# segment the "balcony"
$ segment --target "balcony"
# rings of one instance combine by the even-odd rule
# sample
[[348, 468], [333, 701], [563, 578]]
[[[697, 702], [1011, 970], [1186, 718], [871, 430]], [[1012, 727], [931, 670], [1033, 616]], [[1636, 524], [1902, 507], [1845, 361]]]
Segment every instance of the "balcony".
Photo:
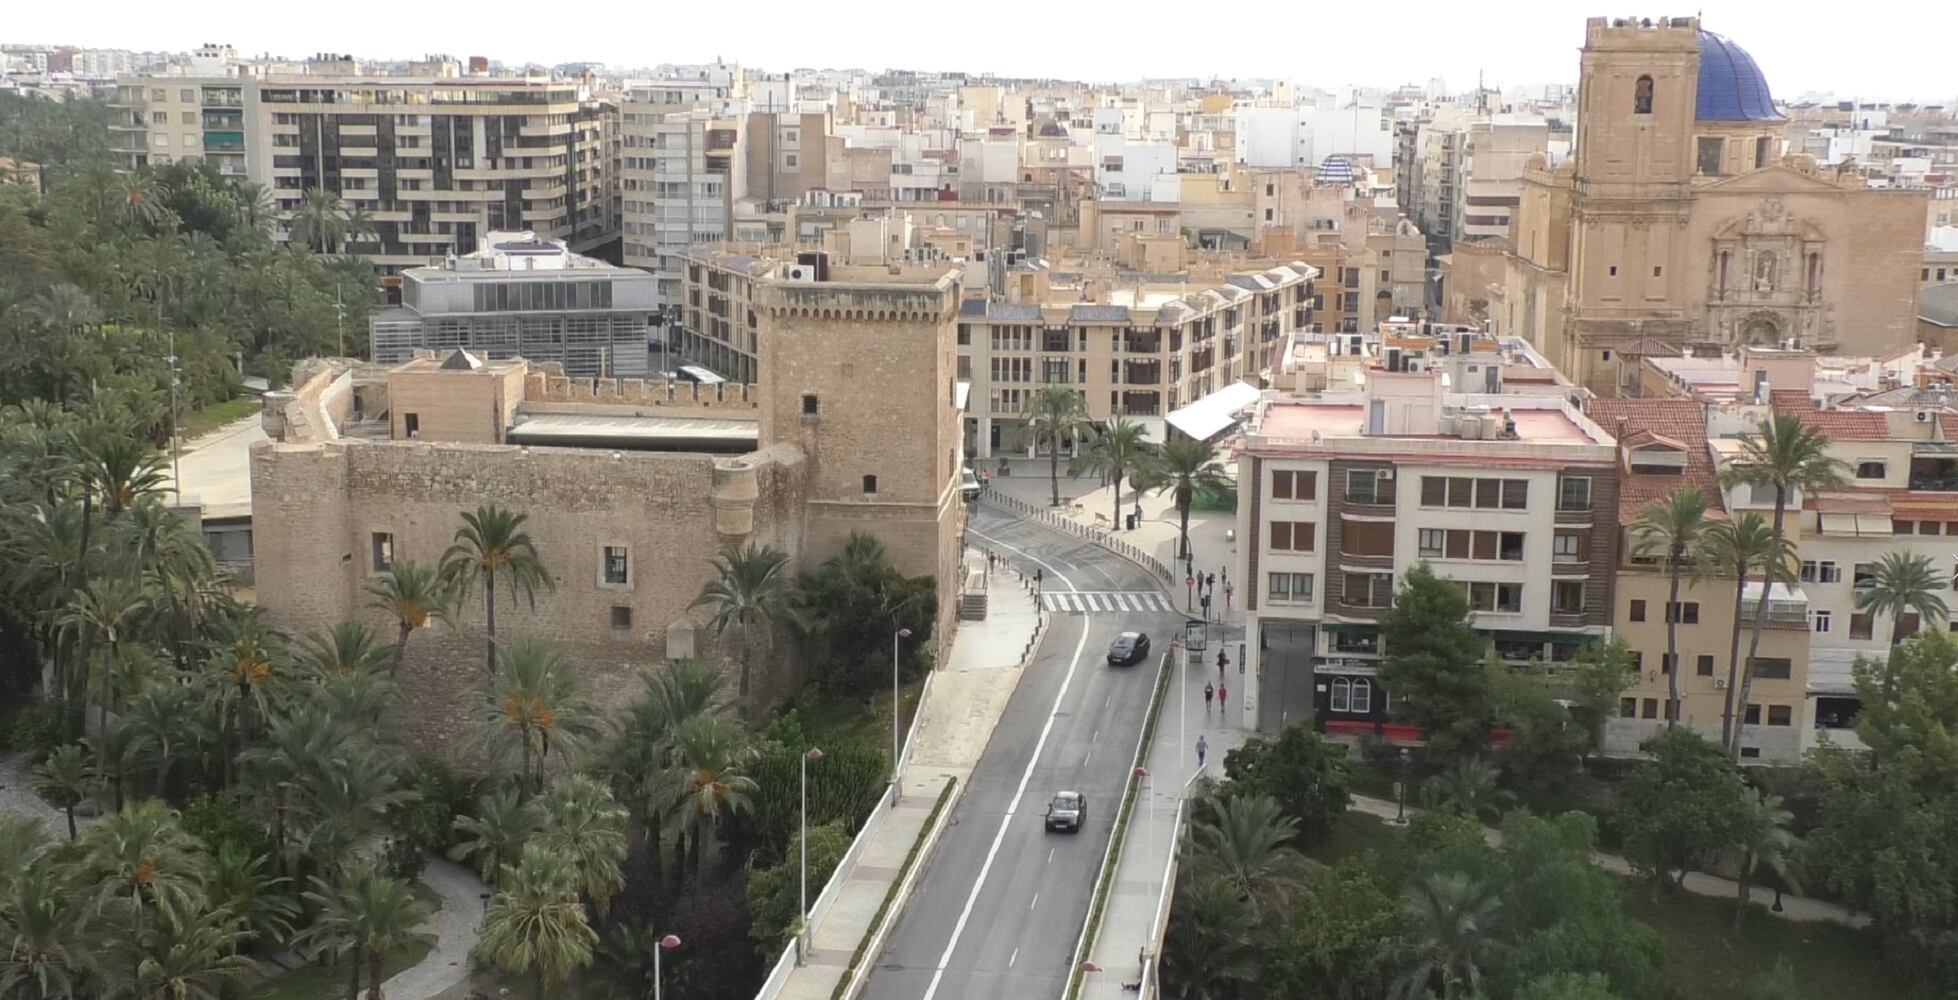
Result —
[[1913, 448], [1914, 454], [1910, 463], [1908, 485], [1911, 490], [1933, 492], [1958, 492], [1958, 457], [1922, 454], [1929, 449], [1956, 450], [1953, 445], [1920, 441]]

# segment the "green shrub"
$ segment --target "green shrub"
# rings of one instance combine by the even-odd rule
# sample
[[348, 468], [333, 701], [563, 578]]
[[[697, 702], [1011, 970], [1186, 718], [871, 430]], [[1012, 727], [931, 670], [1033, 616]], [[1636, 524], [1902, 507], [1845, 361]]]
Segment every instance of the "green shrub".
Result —
[[421, 759], [413, 765], [404, 784], [416, 797], [392, 809], [389, 821], [398, 839], [427, 854], [445, 854], [459, 838], [453, 822], [458, 815], [472, 815], [480, 781], [459, 775], [442, 763], [432, 759]]
[[60, 705], [50, 702], [42, 702], [24, 709], [13, 720], [6, 733], [5, 746], [9, 749], [27, 751], [35, 762], [42, 761], [57, 747], [68, 741], [66, 737], [67, 728]]
[[194, 799], [183, 808], [180, 820], [185, 831], [197, 837], [214, 857], [228, 846], [234, 847], [248, 857], [255, 857], [271, 853], [272, 848], [263, 824], [248, 815], [235, 797], [227, 793], [213, 793]]

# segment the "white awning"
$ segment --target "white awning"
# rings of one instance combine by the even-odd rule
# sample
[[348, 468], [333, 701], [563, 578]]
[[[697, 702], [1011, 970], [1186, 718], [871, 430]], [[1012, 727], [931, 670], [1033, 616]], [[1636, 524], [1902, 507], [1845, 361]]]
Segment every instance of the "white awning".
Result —
[[968, 403], [971, 390], [971, 381], [966, 381], [956, 381], [955, 407], [957, 411], [963, 413], [968, 409]]
[[1255, 386], [1242, 382], [1234, 382], [1188, 405], [1170, 412], [1167, 417], [1168, 424], [1192, 438], [1201, 441], [1208, 440], [1232, 426], [1237, 422], [1242, 411], [1256, 403], [1261, 397], [1262, 391]]

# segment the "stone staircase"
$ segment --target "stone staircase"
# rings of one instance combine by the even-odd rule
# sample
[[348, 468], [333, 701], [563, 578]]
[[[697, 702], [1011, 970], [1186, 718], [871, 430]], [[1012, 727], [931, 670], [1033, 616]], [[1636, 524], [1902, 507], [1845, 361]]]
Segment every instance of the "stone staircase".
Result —
[[961, 592], [958, 609], [959, 620], [970, 621], [982, 621], [986, 619], [988, 610], [987, 575], [983, 567], [974, 569], [969, 563], [966, 569], [965, 584]]

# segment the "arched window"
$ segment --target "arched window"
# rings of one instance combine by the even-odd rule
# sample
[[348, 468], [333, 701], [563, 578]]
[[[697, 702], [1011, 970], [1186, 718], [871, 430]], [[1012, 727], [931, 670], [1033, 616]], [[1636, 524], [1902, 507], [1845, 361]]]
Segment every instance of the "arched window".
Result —
[[1331, 691], [1330, 710], [1334, 712], [1350, 712], [1351, 696], [1351, 682], [1344, 678], [1335, 678], [1332, 683]]
[[1362, 679], [1353, 681], [1351, 696], [1351, 711], [1357, 714], [1368, 714], [1371, 710], [1371, 685], [1369, 681]]
[[862, 478], [862, 491], [867, 495], [875, 495], [878, 491], [878, 481], [876, 475], [864, 475]]
[[1634, 111], [1637, 114], [1651, 114], [1653, 110], [1654, 82], [1652, 78], [1648, 75], [1637, 78], [1635, 86]]

